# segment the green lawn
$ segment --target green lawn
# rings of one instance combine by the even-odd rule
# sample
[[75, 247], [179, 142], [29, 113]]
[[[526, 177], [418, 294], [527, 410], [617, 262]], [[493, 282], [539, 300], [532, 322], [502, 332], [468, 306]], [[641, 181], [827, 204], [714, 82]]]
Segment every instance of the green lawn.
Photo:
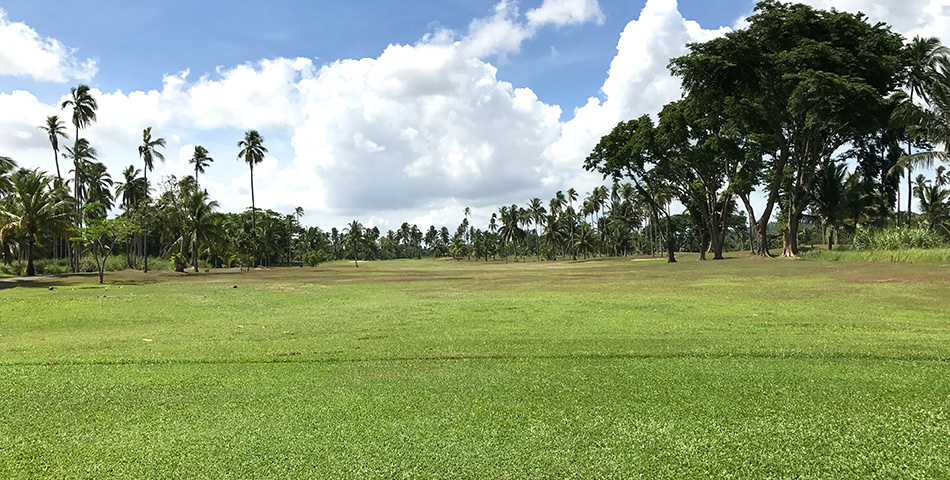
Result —
[[339, 263], [312, 269], [273, 269], [240, 274], [106, 273], [107, 286], [95, 286], [93, 277], [59, 278], [0, 290], [0, 478], [898, 478], [949, 478], [950, 462], [950, 266], [738, 259], [703, 263], [685, 255], [679, 264], [624, 260], [569, 262], [488, 263], [439, 260]]

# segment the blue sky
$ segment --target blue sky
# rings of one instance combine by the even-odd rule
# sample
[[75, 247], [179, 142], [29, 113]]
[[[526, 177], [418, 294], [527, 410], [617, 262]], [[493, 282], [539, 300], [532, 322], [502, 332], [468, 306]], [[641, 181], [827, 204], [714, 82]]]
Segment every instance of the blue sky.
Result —
[[[686, 42], [707, 40], [725, 32], [754, 8], [751, 1], [652, 0], [618, 1], [576, 0], [451, 0], [407, 2], [389, 0], [334, 2], [278, 1], [265, 2], [181, 1], [143, 2], [85, 1], [80, 8], [33, 0], [2, 2], [0, 24], [0, 110], [16, 113], [0, 120], [0, 154], [12, 156], [24, 165], [52, 170], [48, 143], [34, 128], [49, 114], [69, 115], [54, 107], [73, 85], [86, 82], [100, 95], [100, 121], [84, 134], [99, 148], [100, 158], [117, 178], [126, 164], [139, 164], [134, 151], [145, 125], [168, 139], [167, 160], [150, 177], [188, 174], [186, 159], [195, 144], [207, 146], [216, 160], [203, 183], [228, 212], [240, 210], [249, 205], [249, 174], [235, 158], [235, 143], [249, 127], [261, 130], [271, 155], [254, 174], [259, 206], [289, 213], [297, 204], [309, 211], [305, 223], [324, 226], [341, 225], [353, 217], [385, 229], [407, 222], [456, 225], [465, 206], [473, 207], [476, 222], [503, 204], [523, 204], [531, 197], [551, 198], [555, 191], [574, 187], [583, 194], [601, 181], [580, 168], [587, 151], [618, 121], [653, 112], [678, 96], [678, 84], [665, 69], [669, 57], [684, 54]], [[947, 31], [940, 0], [808, 0], [817, 7], [861, 8], [890, 22], [902, 33]], [[36, 43], [45, 54], [28, 54]]]
[[[394, 0], [240, 2], [226, 1], [200, 1], [124, 2], [97, 0], [83, 2], [82, 8], [65, 9], [58, 2], [6, 1], [1, 6], [12, 20], [26, 23], [45, 36], [51, 36], [77, 50], [78, 55], [98, 58], [99, 72], [90, 84], [105, 90], [146, 90], [160, 87], [162, 75], [188, 69], [197, 75], [214, 72], [217, 67], [226, 67], [267, 58], [304, 56], [324, 62], [348, 58], [377, 57], [389, 44], [412, 44], [437, 27], [463, 31], [473, 19], [489, 15], [496, 0], [443, 0], [422, 2], [418, 5]], [[500, 77], [518, 86], [530, 86], [542, 100], [566, 107], [567, 112], [597, 94], [616, 49], [617, 37], [627, 23], [636, 18], [646, 1], [600, 1], [605, 23], [546, 29], [505, 60], [495, 62]], [[679, 3], [680, 13], [710, 28], [733, 24], [738, 17], [752, 10], [753, 0], [686, 0]], [[63, 90], [62, 85], [31, 82], [18, 78], [0, 77], [0, 88], [6, 90], [25, 87], [58, 98]], [[536, 2], [522, 2], [521, 9], [534, 8]]]

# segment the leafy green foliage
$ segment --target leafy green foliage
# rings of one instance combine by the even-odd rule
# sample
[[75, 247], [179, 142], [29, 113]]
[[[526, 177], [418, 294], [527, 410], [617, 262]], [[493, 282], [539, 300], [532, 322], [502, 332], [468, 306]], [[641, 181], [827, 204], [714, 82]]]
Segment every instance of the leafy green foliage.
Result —
[[911, 249], [928, 249], [939, 248], [947, 246], [945, 240], [934, 231], [923, 228], [891, 228], [886, 230], [860, 229], [855, 233], [852, 243], [852, 247], [857, 250], [881, 250], [885, 251]]

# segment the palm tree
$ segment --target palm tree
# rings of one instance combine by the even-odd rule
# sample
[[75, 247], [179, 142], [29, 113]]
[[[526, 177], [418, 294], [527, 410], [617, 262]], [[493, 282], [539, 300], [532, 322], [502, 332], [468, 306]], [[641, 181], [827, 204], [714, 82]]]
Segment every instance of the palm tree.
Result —
[[[123, 181], [117, 183], [115, 196], [119, 201], [120, 206], [125, 210], [127, 217], [131, 218], [134, 216], [138, 202], [148, 196], [148, 189], [144, 178], [138, 176], [141, 170], [137, 169], [131, 164], [123, 172]], [[134, 232], [131, 238], [128, 239], [128, 243], [126, 248], [127, 264], [129, 268], [134, 268], [134, 257], [131, 246], [133, 241], [138, 246], [138, 232]]]
[[105, 216], [108, 211], [112, 209], [114, 198], [111, 190], [114, 183], [105, 165], [100, 162], [84, 162], [80, 176], [82, 178], [85, 190], [85, 203], [90, 204], [95, 203], [101, 206], [92, 212], [94, 216]]
[[209, 245], [215, 243], [221, 235], [220, 224], [216, 222], [216, 215], [215, 210], [219, 206], [217, 201], [208, 201], [208, 192], [198, 191], [185, 199], [184, 206], [185, 212], [184, 216], [190, 243], [192, 248], [192, 256], [194, 272], [198, 272], [199, 245], [204, 244]]
[[[95, 148], [91, 146], [87, 139], [81, 138], [76, 142], [72, 148], [67, 147], [63, 157], [72, 159], [74, 166], [72, 171], [74, 175], [74, 196], [78, 204], [81, 206], [86, 198], [86, 193], [87, 177], [85, 173], [88, 169], [88, 164], [96, 160], [98, 154]], [[82, 223], [81, 216], [78, 223]]]
[[363, 240], [364, 226], [356, 220], [353, 220], [349, 226], [344, 229], [344, 243], [352, 249], [354, 261], [357, 268], [358, 268], [359, 245]]
[[[932, 102], [936, 87], [941, 90], [946, 87], [937, 87], [941, 80], [946, 80], [946, 61], [950, 51], [935, 37], [924, 38], [917, 36], [906, 46], [907, 55], [910, 65], [905, 84], [909, 95], [907, 104], [898, 115], [906, 118], [908, 111], [918, 110], [913, 100], [916, 95], [926, 102]], [[908, 225], [910, 225], [911, 217], [912, 195], [911, 180], [912, 172], [918, 161], [907, 161], [899, 164], [902, 170], [906, 170], [908, 181], [908, 201], [907, 205]], [[907, 155], [912, 157], [911, 143], [908, 139]], [[944, 72], [938, 72], [938, 67], [942, 62], [944, 66]], [[929, 160], [923, 160], [924, 164]]]
[[517, 247], [517, 241], [521, 240], [524, 236], [524, 230], [520, 228], [522, 221], [520, 214], [521, 210], [514, 204], [509, 207], [502, 207], [500, 210], [500, 220], [502, 224], [499, 233], [503, 242], [511, 242], [514, 246], [515, 261], [517, 262], [518, 258]]
[[[539, 228], [541, 220], [546, 213], [546, 211], [540, 198], [532, 198], [528, 204], [528, 210], [532, 216], [536, 231], [537, 253], [539, 262], [541, 257], [540, 246], [540, 232]], [[573, 192], [573, 188], [569, 192]]]
[[[90, 89], [87, 85], [82, 84], [71, 89], [70, 98], [62, 102], [61, 109], [68, 107], [72, 108], [71, 121], [75, 128], [75, 139], [74, 150], [78, 150], [80, 141], [79, 130], [96, 121], [96, 111], [98, 107], [97, 102], [91, 93]], [[70, 267], [73, 272], [79, 271], [79, 252], [77, 251], [71, 257]], [[78, 189], [80, 185], [77, 176], [74, 180], [74, 195], [77, 199], [79, 195]], [[81, 222], [81, 205], [77, 201], [75, 207], [77, 208], [76, 215], [77, 222]], [[74, 160], [74, 172], [78, 175], [79, 169]]]
[[846, 203], [847, 199], [846, 190], [846, 180], [847, 172], [845, 164], [827, 160], [817, 173], [812, 193], [812, 209], [813, 215], [819, 217], [828, 234], [828, 249], [832, 251], [834, 233], [841, 225], [848, 211]]
[[268, 150], [263, 145], [263, 139], [256, 130], [248, 130], [245, 134], [245, 138], [236, 144], [241, 149], [236, 157], [245, 161], [248, 165], [250, 169], [252, 205], [252, 228], [256, 228], [256, 219], [255, 214], [256, 210], [254, 190], [253, 174], [254, 166], [262, 162]]
[[40, 245], [39, 240], [43, 234], [56, 234], [67, 228], [72, 218], [72, 201], [64, 191], [49, 187], [52, 179], [37, 170], [20, 170], [11, 177], [14, 193], [0, 208], [0, 243], [12, 235], [18, 235], [24, 238], [26, 243], [28, 262], [26, 276], [34, 276], [36, 272], [34, 267], [35, 247]]
[[3, 156], [0, 156], [0, 198], [2, 198], [8, 193], [12, 192], [13, 188], [13, 185], [10, 178], [10, 174], [16, 167], [16, 162], [11, 158]]
[[301, 227], [300, 222], [300, 218], [305, 215], [304, 210], [301, 206], [297, 206], [294, 211], [294, 217], [296, 218], [296, 222], [299, 229]]
[[61, 179], [60, 169], [58, 161], [59, 153], [59, 144], [58, 139], [61, 137], [68, 140], [65, 124], [59, 118], [57, 115], [47, 116], [46, 124], [37, 127], [47, 133], [52, 148], [54, 152], [54, 158], [57, 174], [57, 178]]
[[941, 186], [936, 184], [930, 185], [929, 182], [919, 182], [915, 191], [920, 203], [921, 213], [924, 222], [930, 231], [935, 231], [939, 228], [943, 229], [945, 234], [950, 233], [950, 189], [945, 189]]
[[[138, 152], [144, 163], [143, 176], [147, 192], [148, 188], [147, 173], [154, 169], [154, 159], [164, 161], [164, 157], [162, 153], [158, 151], [159, 147], [165, 148], [166, 144], [165, 138], [152, 138], [152, 127], [150, 126], [143, 130], [143, 141], [142, 145], [138, 146]], [[144, 226], [144, 232], [143, 236], [144, 240], [144, 260], [143, 273], [148, 273], [148, 236], [149, 232], [147, 219]]]
[[189, 163], [194, 165], [195, 171], [195, 181], [198, 182], [198, 177], [199, 173], [204, 173], [206, 168], [214, 161], [209, 155], [208, 149], [200, 145], [196, 145], [191, 159], [189, 159]]

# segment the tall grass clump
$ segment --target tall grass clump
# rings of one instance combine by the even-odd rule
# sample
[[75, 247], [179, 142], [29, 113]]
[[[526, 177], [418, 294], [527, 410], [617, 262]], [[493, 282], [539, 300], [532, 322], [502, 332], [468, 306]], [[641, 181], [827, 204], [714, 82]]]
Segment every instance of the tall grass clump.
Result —
[[859, 230], [855, 233], [852, 243], [853, 250], [874, 251], [890, 251], [914, 249], [934, 249], [946, 246], [944, 239], [936, 232], [923, 228], [890, 228], [882, 230]]

